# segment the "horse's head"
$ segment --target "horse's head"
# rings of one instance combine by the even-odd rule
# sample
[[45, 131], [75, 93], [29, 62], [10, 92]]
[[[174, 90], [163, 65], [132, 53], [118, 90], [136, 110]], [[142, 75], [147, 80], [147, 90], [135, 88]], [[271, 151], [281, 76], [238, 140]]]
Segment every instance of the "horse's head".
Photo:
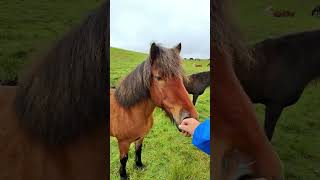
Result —
[[183, 74], [181, 63], [182, 58], [180, 56], [181, 47], [181, 43], [173, 48], [164, 48], [157, 45], [154, 42], [151, 46], [149, 59], [151, 63], [151, 70], [150, 95], [152, 100], [156, 106], [161, 107], [174, 122], [177, 126], [181, 123], [183, 119], [190, 117], [198, 119], [198, 115], [195, 108], [190, 100], [187, 92], [183, 83], [183, 79], [185, 78]]

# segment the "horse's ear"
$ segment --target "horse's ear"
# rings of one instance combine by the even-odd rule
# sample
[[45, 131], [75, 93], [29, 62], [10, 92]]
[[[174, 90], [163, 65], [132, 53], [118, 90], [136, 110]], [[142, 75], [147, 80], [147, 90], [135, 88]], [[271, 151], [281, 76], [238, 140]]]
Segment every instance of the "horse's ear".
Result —
[[181, 43], [179, 43], [175, 48], [179, 54], [181, 51]]
[[153, 63], [156, 59], [158, 56], [160, 51], [158, 45], [157, 47], [156, 43], [152, 43], [151, 45], [150, 52], [151, 62]]

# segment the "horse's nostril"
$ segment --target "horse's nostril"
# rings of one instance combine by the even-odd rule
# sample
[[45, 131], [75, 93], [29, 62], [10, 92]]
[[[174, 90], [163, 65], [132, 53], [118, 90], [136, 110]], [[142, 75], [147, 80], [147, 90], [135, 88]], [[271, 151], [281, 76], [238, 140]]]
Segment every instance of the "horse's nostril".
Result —
[[180, 119], [181, 117], [181, 121], [187, 118], [190, 118], [190, 113], [186, 111], [182, 111], [180, 117], [181, 115]]

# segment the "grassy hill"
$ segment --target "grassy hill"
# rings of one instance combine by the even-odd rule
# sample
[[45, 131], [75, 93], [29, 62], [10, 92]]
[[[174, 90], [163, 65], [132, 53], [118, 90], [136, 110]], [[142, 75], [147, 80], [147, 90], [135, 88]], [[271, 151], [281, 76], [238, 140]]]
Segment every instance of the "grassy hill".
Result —
[[0, 79], [13, 79], [20, 70], [22, 66], [35, 51], [42, 51], [44, 47], [48, 46], [68, 29], [79, 22], [89, 11], [101, 4], [102, 0], [89, 1], [85, 0], [53, 0], [55, 1], [47, 0], [30, 0], [26, 1], [20, 0], [1, 0], [0, 3]]
[[[134, 145], [133, 143], [130, 149], [129, 158], [127, 165], [127, 170], [132, 180], [147, 180], [151, 179], [168, 180], [166, 179], [176, 180], [195, 179], [193, 180], [209, 179], [209, 169], [210, 165], [209, 156], [198, 150], [191, 144], [191, 138], [184, 137], [169, 120], [159, 108], [154, 113], [154, 124], [152, 129], [145, 139], [142, 154], [142, 161], [146, 164], [146, 169], [139, 171], [134, 168]], [[116, 86], [121, 78], [123, 78], [147, 57], [147, 54], [139, 53], [115, 48], [111, 48], [110, 52], [111, 56], [110, 69], [110, 81], [112, 86]], [[120, 166], [118, 148], [117, 143], [115, 138], [111, 138], [111, 151], [110, 155], [111, 163], [111, 180], [119, 179], [118, 170]], [[210, 93], [208, 88], [203, 95], [199, 97], [196, 107], [201, 119], [209, 117], [210, 101]], [[203, 61], [184, 61], [183, 66], [187, 74], [209, 70], [208, 64], [209, 60]], [[203, 67], [194, 67], [193, 64], [201, 64]]]
[[[320, 29], [320, 17], [311, 17], [311, 12], [315, 6], [320, 4], [319, 0], [308, 0], [304, 1], [298, 0], [267, 0], [263, 1], [245, 0], [235, 2], [233, 8], [234, 13], [234, 17], [238, 20], [238, 24], [241, 28], [243, 32], [246, 36], [250, 43], [253, 43], [264, 39], [268, 37], [278, 36], [283, 34], [297, 32], [314, 29]], [[282, 9], [288, 10], [295, 11], [295, 17], [283, 17], [279, 18], [273, 17], [267, 14], [265, 10], [268, 6], [271, 6], [275, 9], [283, 10]]]
[[[286, 179], [293, 180], [302, 180], [300, 179], [313, 180], [320, 179], [320, 90], [320, 86], [310, 85], [304, 92], [298, 103], [285, 109], [277, 125], [273, 141], [273, 144], [284, 164], [285, 168]], [[235, 2], [233, 8], [237, 19], [242, 31], [246, 37], [249, 43], [254, 43], [269, 37], [282, 35], [284, 34], [302, 31], [307, 31], [313, 29], [320, 29], [320, 17], [312, 17], [311, 12], [314, 7], [320, 4], [319, 0], [308, 0], [304, 1], [298, 0], [283, 0], [279, 1], [273, 0], [265, 1], [245, 0]], [[276, 9], [286, 9], [296, 11], [295, 17], [289, 18], [276, 18], [266, 14], [264, 10], [269, 5]], [[261, 120], [264, 119], [264, 107], [257, 104], [256, 109]]]

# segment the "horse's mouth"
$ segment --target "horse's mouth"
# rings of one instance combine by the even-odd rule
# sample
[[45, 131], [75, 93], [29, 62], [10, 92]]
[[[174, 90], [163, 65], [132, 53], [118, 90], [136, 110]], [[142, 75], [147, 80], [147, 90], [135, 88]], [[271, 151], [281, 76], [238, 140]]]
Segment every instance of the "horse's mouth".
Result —
[[175, 120], [175, 124], [179, 132], [183, 132], [182, 131], [179, 127], [179, 126], [183, 120], [191, 117], [187, 116], [186, 117], [182, 117], [180, 123], [180, 124], [176, 123], [176, 122]]
[[180, 123], [178, 125], [177, 121], [175, 121], [176, 123], [175, 122], [177, 129], [181, 132], [182, 132], [180, 128], [179, 127], [179, 126], [182, 122], [184, 119], [190, 118], [190, 113], [186, 111], [181, 111], [180, 116], [180, 118], [178, 122]]
[[179, 132], [182, 132], [182, 130], [180, 129], [178, 124], [176, 122], [175, 124]]
[[182, 132], [182, 131], [179, 127], [179, 126], [183, 120], [191, 117], [189, 112], [183, 111], [180, 113], [180, 115], [179, 119], [174, 118], [173, 114], [165, 109], [166, 108], [161, 108], [163, 109], [165, 113], [175, 125], [178, 130], [178, 131]]

